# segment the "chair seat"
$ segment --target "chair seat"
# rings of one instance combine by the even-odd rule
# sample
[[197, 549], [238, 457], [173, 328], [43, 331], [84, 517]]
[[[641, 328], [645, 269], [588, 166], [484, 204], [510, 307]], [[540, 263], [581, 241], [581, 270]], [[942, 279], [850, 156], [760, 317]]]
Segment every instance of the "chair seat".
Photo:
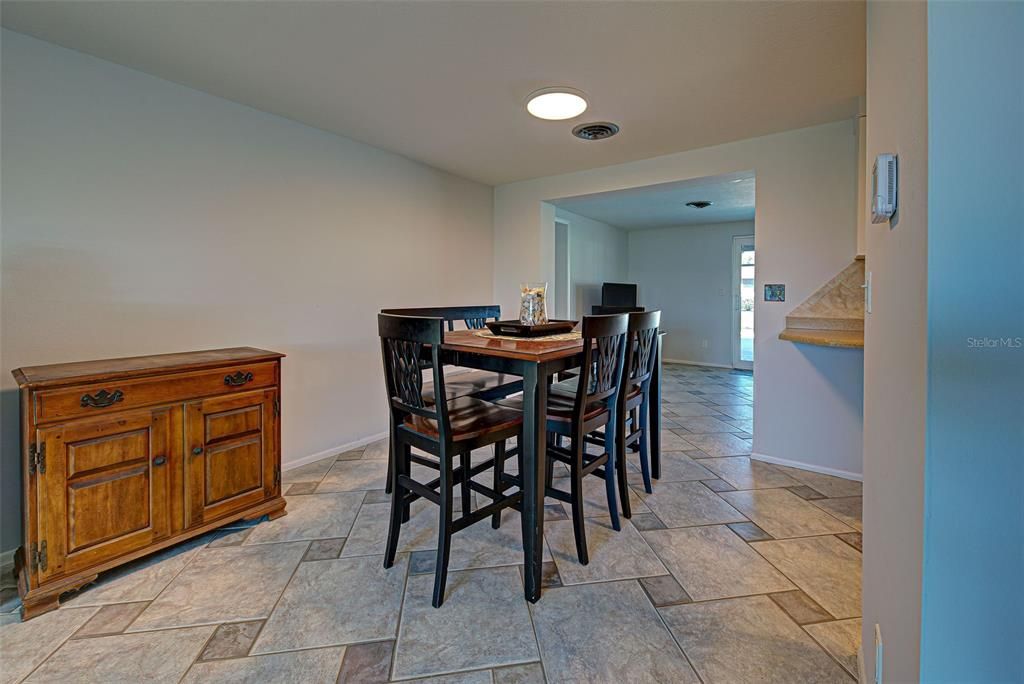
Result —
[[[574, 400], [559, 394], [549, 393], [548, 400], [548, 411], [547, 420], [567, 423], [571, 421], [574, 404]], [[523, 399], [521, 394], [496, 401], [498, 405], [519, 411], [523, 411]], [[596, 405], [586, 412], [583, 419], [590, 420], [608, 409], [602, 405]]]
[[[578, 390], [579, 376], [551, 384], [551, 395], [572, 399], [575, 397]], [[627, 394], [626, 400], [629, 402], [642, 395], [641, 388], [635, 387]]]
[[[448, 409], [453, 441], [457, 442], [476, 438], [486, 434], [515, 428], [522, 423], [522, 413], [513, 409], [471, 397], [463, 396], [448, 400]], [[436, 420], [414, 415], [408, 415], [403, 422], [406, 427], [428, 437], [436, 439], [439, 435]]]
[[[518, 385], [521, 381], [520, 377], [501, 373], [475, 370], [468, 372], [455, 374], [445, 378], [445, 393], [448, 400], [460, 397], [484, 393], [491, 394], [503, 387], [508, 386], [509, 392], [518, 391]], [[425, 401], [434, 401], [433, 383], [425, 383], [423, 391]]]

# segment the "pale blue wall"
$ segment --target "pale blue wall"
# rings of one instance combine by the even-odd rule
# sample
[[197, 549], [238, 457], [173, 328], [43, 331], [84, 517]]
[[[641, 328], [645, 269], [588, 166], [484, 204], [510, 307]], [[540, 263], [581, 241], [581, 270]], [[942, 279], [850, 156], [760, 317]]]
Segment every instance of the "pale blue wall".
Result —
[[[1024, 347], [1024, 207], [1024, 3], [932, 2], [928, 6], [929, 164], [928, 311], [928, 418], [925, 475], [925, 521], [923, 561], [921, 679], [926, 682], [1024, 682]], [[990, 348], [977, 340], [996, 340]]]

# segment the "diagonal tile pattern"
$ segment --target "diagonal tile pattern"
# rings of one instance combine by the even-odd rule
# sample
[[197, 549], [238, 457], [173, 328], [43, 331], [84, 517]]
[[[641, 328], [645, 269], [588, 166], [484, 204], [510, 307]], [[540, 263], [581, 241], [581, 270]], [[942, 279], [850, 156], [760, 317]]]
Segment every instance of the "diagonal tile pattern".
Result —
[[[577, 563], [571, 523], [561, 503], [550, 499], [546, 507], [545, 594], [535, 606], [522, 601], [520, 518], [507, 511], [497, 531], [486, 520], [454, 535], [447, 598], [441, 610], [430, 607], [437, 532], [437, 507], [417, 501], [402, 532], [395, 567], [381, 567], [391, 498], [383, 493], [388, 447], [385, 439], [284, 472], [289, 514], [275, 521], [234, 525], [106, 573], [54, 612], [20, 624], [12, 614], [0, 614], [0, 684], [28, 681], [240, 681], [517, 683], [622, 681], [627, 682], [851, 682], [860, 638], [860, 483], [751, 460], [753, 378], [749, 373], [666, 364], [663, 389], [662, 474], [651, 495], [644, 493], [636, 453], [628, 454], [630, 494], [634, 516], [618, 533], [610, 528], [603, 482], [588, 477], [585, 490], [590, 565]], [[556, 468], [556, 485], [566, 485], [564, 468]]]

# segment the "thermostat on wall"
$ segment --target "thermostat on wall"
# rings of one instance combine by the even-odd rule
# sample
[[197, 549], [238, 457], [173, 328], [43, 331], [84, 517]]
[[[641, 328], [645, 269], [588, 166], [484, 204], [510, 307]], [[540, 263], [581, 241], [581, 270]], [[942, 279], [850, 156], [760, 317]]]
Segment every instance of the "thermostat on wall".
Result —
[[873, 168], [872, 213], [872, 223], [883, 223], [889, 221], [895, 213], [897, 206], [897, 155], [889, 153], [877, 155]]

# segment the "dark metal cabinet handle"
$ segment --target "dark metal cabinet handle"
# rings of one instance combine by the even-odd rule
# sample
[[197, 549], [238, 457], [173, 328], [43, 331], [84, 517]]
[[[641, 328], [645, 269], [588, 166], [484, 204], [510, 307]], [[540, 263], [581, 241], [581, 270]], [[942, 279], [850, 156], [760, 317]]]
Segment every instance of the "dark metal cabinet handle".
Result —
[[192, 454], [195, 456], [201, 455], [203, 452], [203, 447], [198, 446], [194, 448], [193, 447]]
[[123, 391], [119, 389], [114, 390], [112, 393], [102, 389], [94, 395], [86, 394], [81, 397], [80, 403], [81, 407], [102, 408], [108, 407], [116, 403], [123, 401], [124, 397]]
[[224, 378], [224, 384], [228, 386], [241, 386], [254, 380], [254, 376], [252, 372], [245, 372], [239, 371], [231, 375], [226, 375]]
[[153, 461], [153, 465], [156, 466], [161, 466], [165, 464], [166, 462], [166, 457], [162, 456], [158, 456], [160, 457], [156, 457]]

